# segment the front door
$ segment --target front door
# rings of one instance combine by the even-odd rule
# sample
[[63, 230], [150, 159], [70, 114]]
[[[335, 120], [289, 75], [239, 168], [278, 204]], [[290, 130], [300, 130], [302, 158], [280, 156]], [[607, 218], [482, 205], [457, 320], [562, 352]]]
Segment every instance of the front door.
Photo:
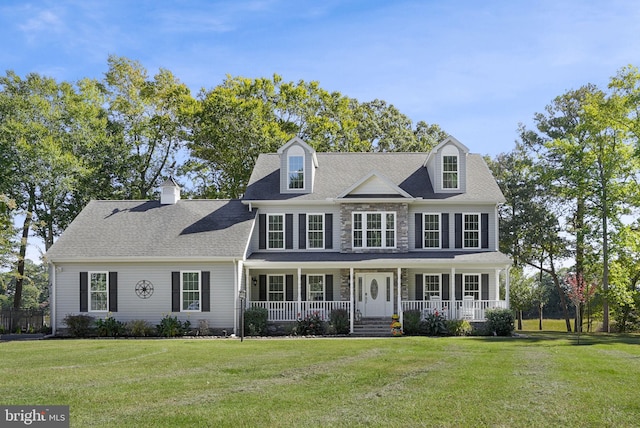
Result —
[[391, 316], [393, 305], [393, 275], [390, 273], [369, 273], [358, 276], [358, 286], [357, 295], [358, 305], [363, 317], [376, 317]]

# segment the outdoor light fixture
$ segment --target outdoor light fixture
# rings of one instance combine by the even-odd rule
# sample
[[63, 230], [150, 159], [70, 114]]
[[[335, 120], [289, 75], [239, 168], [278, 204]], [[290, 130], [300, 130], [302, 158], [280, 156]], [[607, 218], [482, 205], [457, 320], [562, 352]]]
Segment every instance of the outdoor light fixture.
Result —
[[246, 290], [244, 289], [240, 289], [239, 291], [240, 307], [240, 332], [241, 342], [243, 342], [244, 336], [244, 314], [246, 294]]

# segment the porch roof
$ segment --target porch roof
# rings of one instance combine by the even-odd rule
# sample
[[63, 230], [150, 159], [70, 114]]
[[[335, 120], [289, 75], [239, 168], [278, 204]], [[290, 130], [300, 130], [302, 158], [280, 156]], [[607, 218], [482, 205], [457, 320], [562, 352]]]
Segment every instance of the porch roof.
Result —
[[351, 253], [329, 252], [255, 252], [245, 262], [245, 266], [250, 268], [289, 267], [338, 267], [343, 268], [354, 267], [358, 268], [385, 267], [453, 267], [464, 268], [468, 267], [485, 268], [505, 268], [511, 265], [509, 257], [500, 252], [490, 251], [413, 251], [405, 253]]

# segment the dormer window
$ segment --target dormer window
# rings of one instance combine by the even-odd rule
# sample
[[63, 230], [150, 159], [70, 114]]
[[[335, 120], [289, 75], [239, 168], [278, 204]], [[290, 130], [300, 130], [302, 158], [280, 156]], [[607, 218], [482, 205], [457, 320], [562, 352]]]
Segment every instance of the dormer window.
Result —
[[288, 189], [305, 189], [305, 173], [304, 169], [305, 161], [304, 150], [299, 146], [293, 146], [288, 152], [287, 156], [288, 178]]
[[442, 172], [442, 183], [444, 189], [459, 189], [459, 164], [457, 155], [445, 155], [441, 158], [443, 159]]

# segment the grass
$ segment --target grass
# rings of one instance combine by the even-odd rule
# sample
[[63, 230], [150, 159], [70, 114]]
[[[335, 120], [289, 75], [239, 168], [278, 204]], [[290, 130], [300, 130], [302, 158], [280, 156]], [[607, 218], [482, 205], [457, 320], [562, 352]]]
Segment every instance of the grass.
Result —
[[[566, 332], [566, 323], [564, 319], [543, 319], [542, 327], [542, 331], [549, 332], [549, 331]], [[530, 332], [539, 331], [539, 319], [523, 319], [522, 324], [522, 331], [526, 332]], [[593, 331], [597, 331], [602, 327], [602, 322], [598, 321], [593, 321], [592, 326]], [[583, 327], [586, 332], [587, 327], [586, 319]], [[572, 318], [571, 323], [572, 328], [574, 328], [574, 321]], [[517, 319], [516, 321], [516, 327], [517, 325]]]
[[403, 426], [476, 427], [636, 426], [640, 417], [640, 403], [637, 399], [637, 380], [640, 376], [640, 336], [583, 334], [579, 346], [572, 334], [532, 332], [517, 338], [437, 338], [411, 337], [380, 339], [249, 339], [242, 342], [233, 339], [61, 340], [1, 343], [0, 392], [3, 404], [70, 405], [72, 426], [128, 427], [175, 426], [202, 427], [214, 426], [231, 427]]

